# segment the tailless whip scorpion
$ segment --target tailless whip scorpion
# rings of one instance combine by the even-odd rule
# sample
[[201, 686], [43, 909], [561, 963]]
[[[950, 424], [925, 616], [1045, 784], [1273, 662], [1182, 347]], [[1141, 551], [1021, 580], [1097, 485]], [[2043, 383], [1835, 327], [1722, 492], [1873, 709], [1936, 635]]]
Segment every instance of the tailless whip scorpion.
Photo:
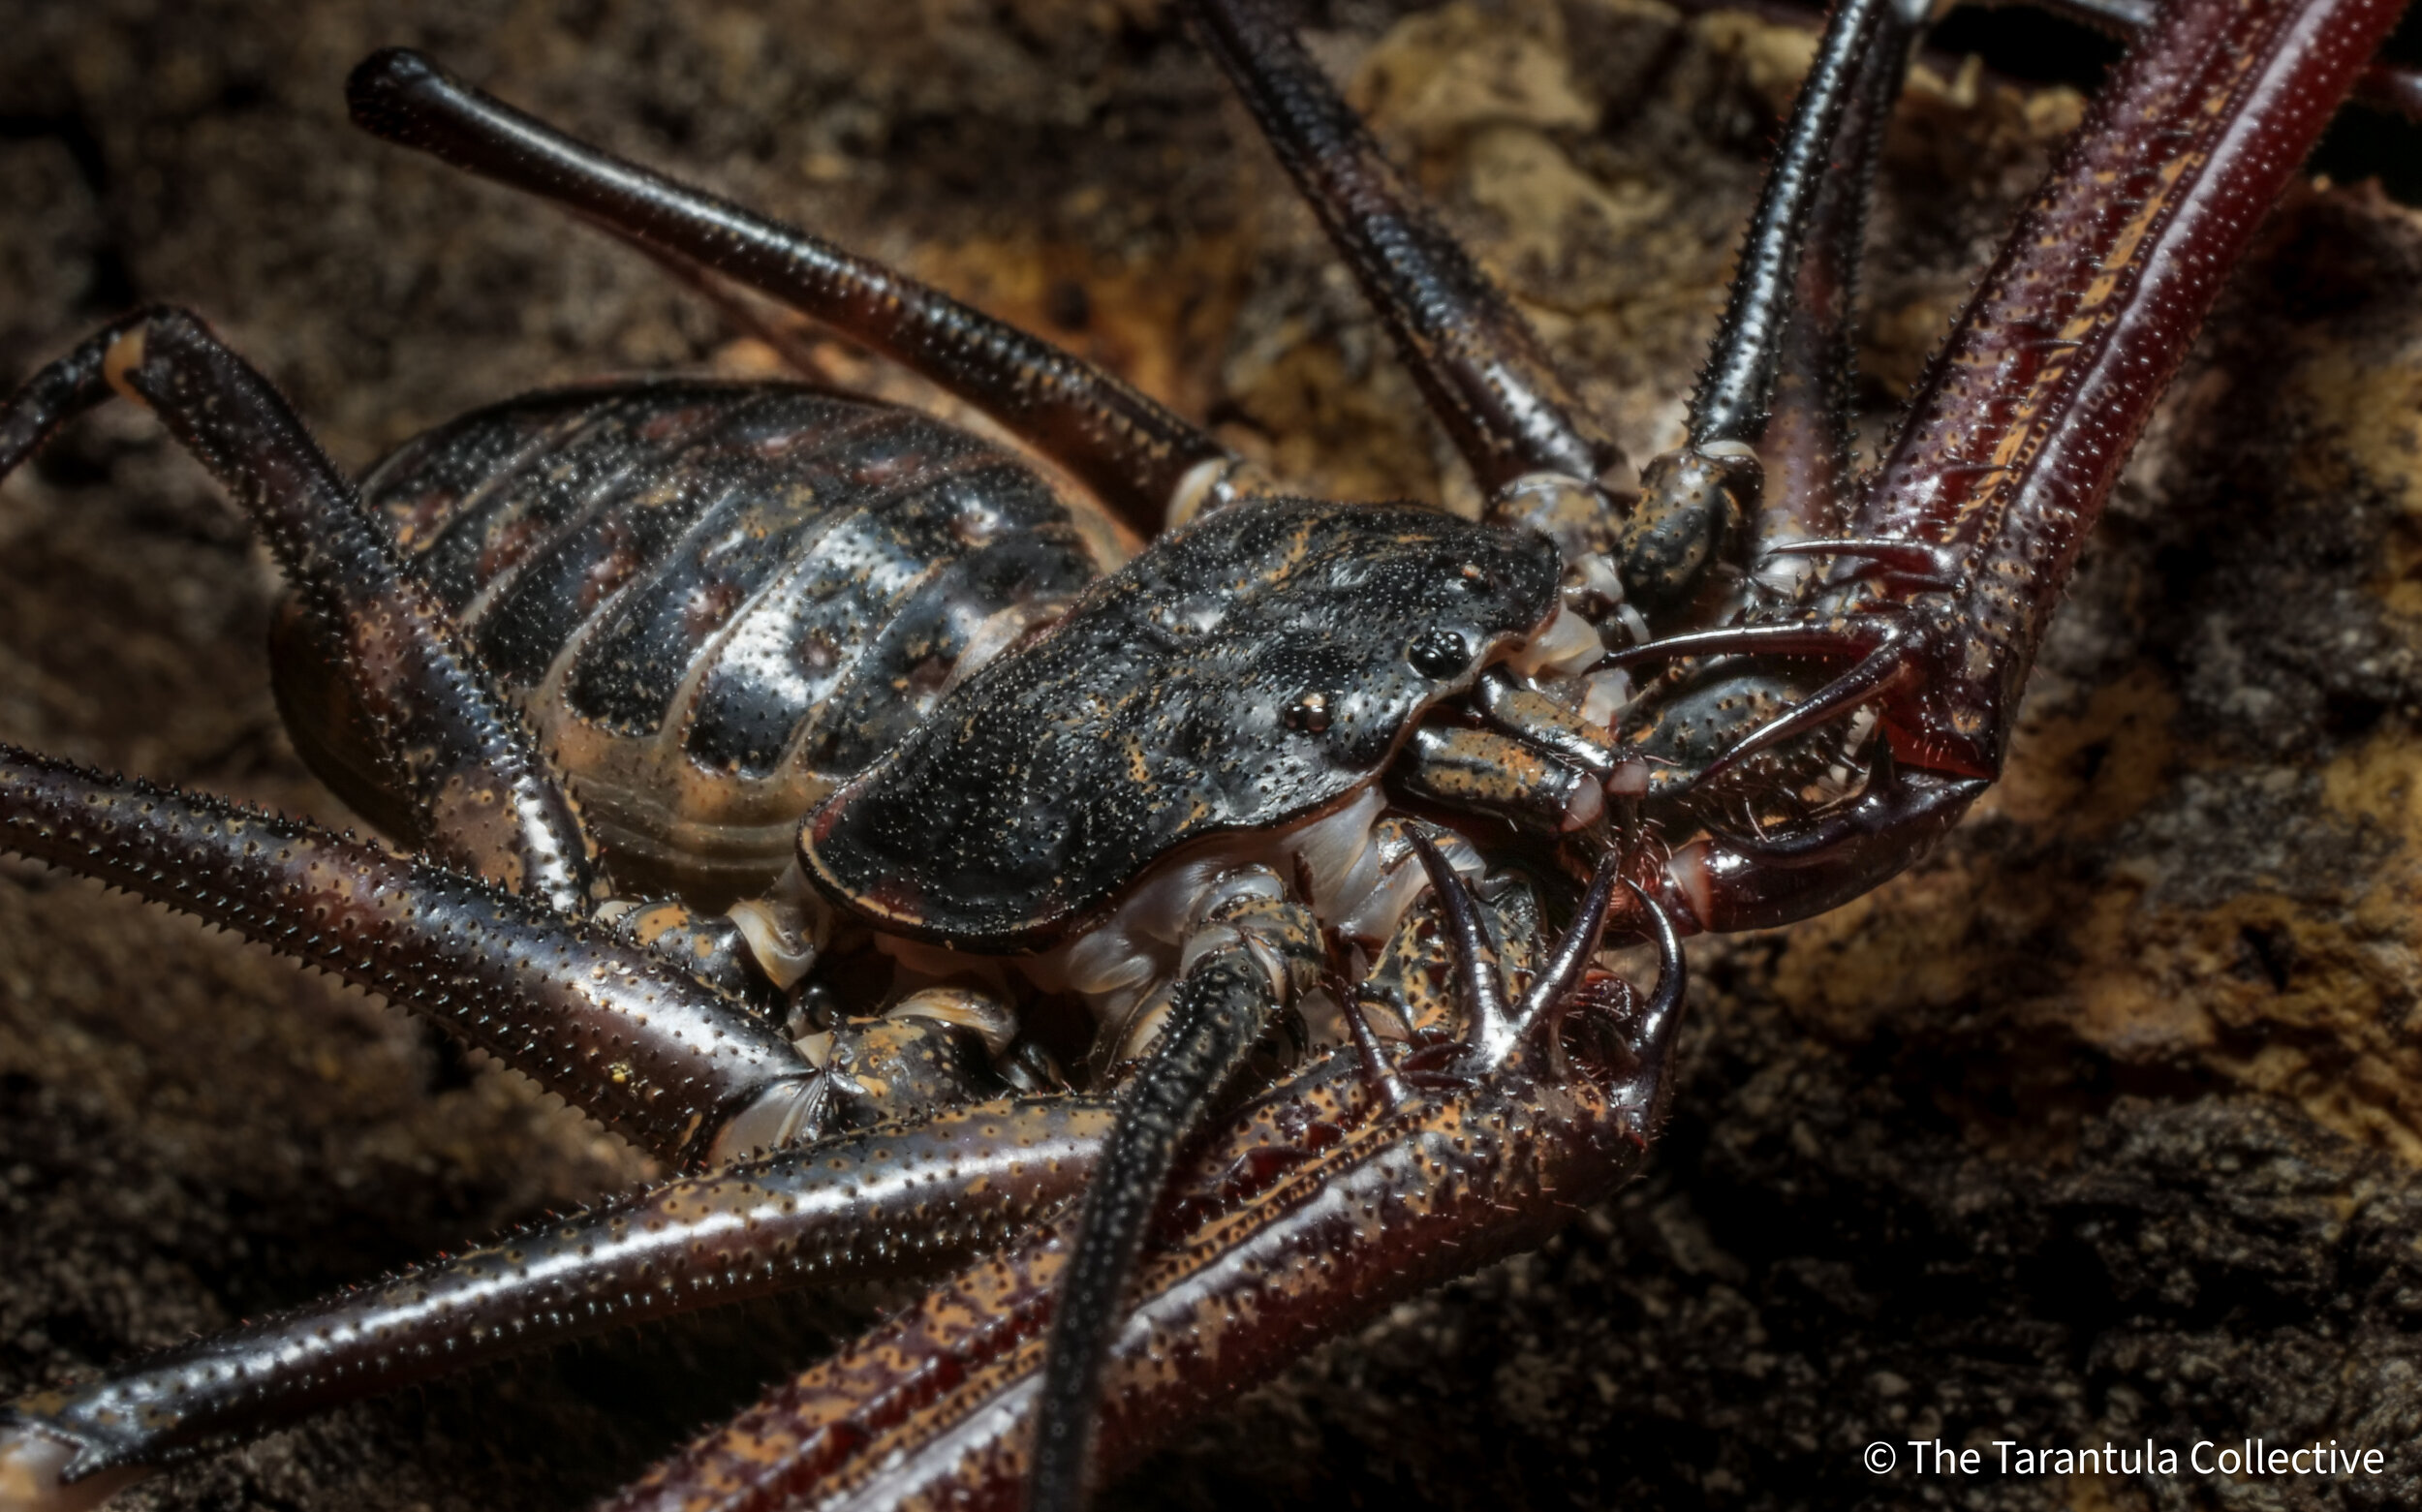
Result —
[[[507, 398], [422, 434], [350, 480], [270, 384], [190, 311], [155, 306], [115, 319], [31, 377], [0, 413], [0, 475], [113, 397], [149, 409], [248, 514], [290, 585], [272, 638], [277, 695], [298, 752], [388, 845], [13, 748], [0, 749], [0, 845], [222, 925], [446, 1026], [680, 1173], [651, 1188], [16, 1402], [0, 1422], [0, 1506], [89, 1506], [158, 1466], [479, 1360], [753, 1295], [860, 1278], [936, 1277], [933, 1291], [625, 1490], [632, 1507], [974, 1503], [1068, 1508], [1215, 1404], [1436, 1282], [1539, 1243], [1639, 1168], [1665, 1109], [1684, 1002], [1683, 937], [1781, 925], [1848, 905], [1924, 856], [2002, 773], [2030, 671], [2090, 529], [2230, 270], [2397, 15], [2385, 0], [2181, 0], [2148, 20], [2007, 238], [1869, 474], [1848, 466], [1853, 309], [1875, 161], [1923, 16], [1882, 0], [1835, 9], [1782, 135], [1679, 445], [1632, 462], [1511, 303], [1419, 202], [1268, 0], [1195, 0], [1187, 15], [1334, 242], [1482, 499], [1478, 514], [1292, 496], [1223, 440], [1092, 364], [871, 261], [582, 143], [402, 48], [372, 54], [346, 84], [361, 128], [587, 219], [741, 314], [768, 299], [921, 375], [1040, 457], [919, 413], [804, 383], [660, 378]], [[1656, 957], [1635, 984], [1599, 955], [1628, 941]]]

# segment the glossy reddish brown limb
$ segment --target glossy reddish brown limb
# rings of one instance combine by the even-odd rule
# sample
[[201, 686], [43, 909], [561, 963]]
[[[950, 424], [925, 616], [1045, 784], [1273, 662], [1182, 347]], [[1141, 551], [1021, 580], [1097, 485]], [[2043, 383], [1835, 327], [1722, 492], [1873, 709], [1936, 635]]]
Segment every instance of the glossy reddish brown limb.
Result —
[[587, 146], [453, 78], [418, 52], [388, 48], [362, 62], [348, 83], [355, 123], [386, 139], [423, 151], [491, 180], [563, 205], [625, 239], [702, 267], [813, 318], [970, 401], [1069, 470], [1145, 536], [1160, 530], [1166, 511], [1233, 486], [1239, 462], [1221, 443], [1147, 396], [1090, 363], [883, 265]]
[[1958, 777], [1897, 766], [1882, 769], [1858, 796], [1802, 828], [1769, 838], [1716, 831], [1690, 842], [1667, 862], [1662, 898], [1688, 927], [1711, 933], [1772, 927], [1826, 911], [1872, 890], [1911, 864], [1951, 829], [1991, 784], [1986, 779]]
[[1100, 1100], [1058, 1097], [984, 1104], [945, 1112], [919, 1124], [842, 1136], [705, 1175], [683, 1178], [578, 1214], [550, 1218], [457, 1254], [138, 1360], [84, 1384], [35, 1394], [0, 1409], [0, 1485], [17, 1467], [69, 1488], [122, 1485], [129, 1475], [258, 1436], [324, 1409], [499, 1359], [645, 1322], [807, 1285], [930, 1276], [1005, 1244], [1083, 1189], [1112, 1120]]
[[[1656, 992], [1617, 1026], [1625, 1048], [1607, 1064], [1580, 1063], [1560, 1078], [1542, 1032], [1487, 1065], [1471, 1043], [1433, 1047], [1461, 1063], [1461, 1074], [1432, 1076], [1400, 1107], [1375, 1087], [1350, 1047], [1329, 1054], [1256, 1101], [1180, 1168], [1178, 1193], [1137, 1287], [1141, 1299], [1114, 1342], [1098, 1450], [1106, 1474], [1133, 1464], [1183, 1424], [1393, 1303], [1502, 1255], [1535, 1246], [1633, 1172], [1662, 1111], [1684, 984], [1679, 938], [1652, 905], [1647, 911], [1662, 963]], [[1065, 1235], [1047, 1227], [1009, 1252], [964, 1271], [909, 1312], [771, 1394], [729, 1427], [702, 1437], [611, 1503], [627, 1512], [767, 1512], [790, 1506], [1012, 1508], [1019, 1504], [1044, 1341], [1066, 1252]]]
[[[1694, 633], [1626, 654], [1628, 659], [1763, 651], [1860, 659], [1849, 683], [1815, 696], [1834, 712], [1878, 697], [1901, 775], [1865, 821], [1839, 826], [1836, 846], [1781, 870], [1712, 841], [1676, 858], [1671, 901], [1688, 906], [1703, 927], [1754, 927], [1803, 917], [1900, 870], [2000, 768], [2014, 709], [2053, 608], [2104, 497], [2231, 266], [2397, 15], [2394, 0], [2190, 0], [2171, 7], [2118, 69], [2013, 232], [1920, 388], [1911, 415], [1848, 525], [1863, 541], [1910, 541], [1958, 573], [1946, 591], [1933, 572], [1907, 580], [1871, 548], [1848, 552], [1812, 618]], [[1762, 730], [1742, 743], [1753, 750], [1774, 738]]]
[[[2351, 101], [2422, 122], [2422, 75], [2394, 63], [2376, 59], [2364, 66], [2348, 95]], [[2156, 0], [2026, 0], [2031, 4], [2116, 35], [2132, 38], [2150, 25], [2159, 10]]]
[[1960, 589], [1909, 601], [1922, 633], [1924, 678], [1886, 702], [1886, 725], [1897, 754], [1914, 765], [1977, 777], [1998, 774], [2019, 694], [2082, 542], [2155, 404], [2253, 231], [2400, 12], [2397, 0], [2217, 0], [2170, 6], [2098, 96], [2050, 183], [2024, 214], [1917, 395], [1913, 411], [1851, 523], [1854, 535], [1928, 541], [1963, 555]]
[[1506, 1002], [1494, 950], [1476, 903], [1433, 843], [1417, 831], [1412, 835], [1415, 852], [1440, 901], [1450, 936], [1461, 996], [1471, 1019], [1461, 1068], [1476, 1076], [1504, 1064], [1524, 1045], [1541, 1041], [1541, 1026], [1562, 1010], [1602, 941], [1623, 857], [1611, 848], [1601, 857], [1575, 913], [1574, 925], [1537, 969], [1536, 978], [1517, 1003]]
[[0, 745], [0, 849], [51, 862], [243, 935], [431, 1018], [665, 1159], [697, 1165], [726, 1125], [761, 1100], [805, 1084], [810, 1068], [774, 1027], [645, 950], [480, 880], [302, 824], [216, 800], [92, 772]]
[[251, 516], [303, 606], [303, 640], [349, 684], [357, 704], [370, 714], [392, 789], [409, 799], [416, 827], [441, 858], [574, 917], [587, 911], [596, 879], [593, 853], [569, 795], [514, 710], [500, 697], [427, 586], [405, 573], [381, 527], [267, 380], [221, 343], [199, 319], [179, 309], [153, 309], [123, 318], [37, 374], [0, 412], [0, 478], [5, 478], [66, 420], [118, 393], [150, 408]]
[[[2154, 20], [2159, 9], [2155, 0], [1964, 0], [1957, 10], [2019, 7], [2046, 11], [2123, 39], [2132, 39]], [[2391, 60], [2375, 58], [2363, 67], [2346, 98], [2351, 102], [2422, 123], [2422, 72]], [[1796, 0], [1764, 0], [1749, 8], [1779, 24], [1813, 25], [1822, 7]], [[1689, 15], [1705, 15], [1741, 8], [1732, 0], [1680, 0], [1677, 8]], [[1956, 69], [1959, 58], [1938, 53], [1929, 61], [1947, 77]]]

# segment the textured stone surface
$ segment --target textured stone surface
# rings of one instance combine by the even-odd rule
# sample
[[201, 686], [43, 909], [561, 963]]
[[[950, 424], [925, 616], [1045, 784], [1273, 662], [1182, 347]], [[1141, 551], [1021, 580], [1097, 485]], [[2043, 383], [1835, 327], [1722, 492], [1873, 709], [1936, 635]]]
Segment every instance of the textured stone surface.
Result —
[[[1686, 1089], [1648, 1178], [1544, 1250], [1402, 1310], [1207, 1427], [1119, 1495], [1153, 1504], [2119, 1507], [2389, 1507], [2422, 1500], [2421, 1061], [2416, 1058], [2417, 645], [2422, 645], [2422, 224], [2358, 188], [2299, 196], [2229, 296], [2095, 540], [2032, 691], [2009, 777], [1932, 862], [1854, 907], [1780, 935], [1702, 947]], [[192, 303], [279, 381], [349, 466], [468, 405], [547, 381], [651, 366], [761, 370], [769, 359], [637, 258], [345, 129], [342, 75], [370, 46], [404, 41], [582, 133], [892, 259], [1114, 364], [1310, 485], [1358, 495], [1460, 493], [1375, 324], [1201, 62], [1146, 0], [809, 0], [759, 6], [47, 3], [0, 0], [0, 375], [18, 375], [136, 296]], [[635, 1157], [376, 1005], [85, 884], [0, 862], [0, 1388], [93, 1367], [637, 1179]], [[1690, 23], [1617, 0], [1528, 1], [1413, 15], [1341, 3], [1316, 43], [1536, 317], [1636, 456], [1668, 443], [1803, 36], [1725, 15]], [[141, 417], [108, 410], [0, 493], [0, 738], [342, 820], [277, 730], [259, 648], [274, 585], [230, 510]], [[142, 1505], [386, 1508], [581, 1504], [806, 1352], [856, 1305], [792, 1304], [595, 1346], [357, 1410], [153, 1482]], [[1868, 321], [1871, 431], [1882, 426], [2077, 102], [1946, 70], [1908, 105], [1892, 141]], [[2328, 1437], [2389, 1446], [2393, 1474], [2350, 1483], [1867, 1474], [1860, 1446], [1925, 1435], [2042, 1447]], [[824, 372], [913, 391], [836, 348]]]

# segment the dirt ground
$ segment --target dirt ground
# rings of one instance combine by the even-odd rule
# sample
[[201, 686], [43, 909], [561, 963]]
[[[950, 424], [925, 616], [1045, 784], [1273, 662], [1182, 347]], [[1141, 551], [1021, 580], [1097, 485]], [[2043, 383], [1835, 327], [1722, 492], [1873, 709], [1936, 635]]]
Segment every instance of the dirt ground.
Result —
[[[1215, 1420], [1105, 1498], [1117, 1506], [2349, 1508], [2422, 1504], [2422, 220], [2359, 184], [2297, 193], [2237, 282], [2109, 509], [2032, 686], [2010, 773], [1934, 859], [1860, 903], [1789, 931], [1698, 946], [1686, 1086], [1646, 1178], [1542, 1250], [1406, 1307]], [[405, 42], [573, 130], [909, 267], [1113, 365], [1314, 490], [1454, 499], [1466, 493], [1356, 294], [1205, 65], [1156, 0], [792, 0], [724, 5], [0, 0], [0, 380], [12, 381], [138, 298], [190, 303], [273, 377], [347, 466], [479, 401], [598, 372], [766, 365], [700, 304], [602, 239], [348, 130], [341, 80], [372, 46]], [[645, 1162], [412, 1022], [228, 939], [37, 867], [0, 860], [0, 1392], [80, 1373], [642, 1179]], [[1472, 0], [1425, 13], [1336, 0], [1314, 41], [1575, 371], [1636, 458], [1669, 445], [1805, 35], [1724, 14], [1688, 21], [1647, 0]], [[0, 739], [350, 823], [294, 757], [268, 699], [262, 645], [275, 579], [233, 510], [144, 417], [115, 407], [82, 422], [0, 494]], [[147, 1483], [127, 1506], [418, 1509], [581, 1505], [869, 1314], [863, 1298], [782, 1304], [617, 1339], [356, 1409]], [[1890, 140], [1866, 335], [1868, 431], [1879, 434], [2079, 101], [2006, 87], [1953, 57], [1923, 71]], [[2388, 1470], [2345, 1479], [1996, 1472], [1999, 1450], [2251, 1439], [2383, 1447]], [[1906, 1442], [1980, 1447], [1980, 1474], [1919, 1476]], [[839, 348], [824, 372], [910, 391]], [[1901, 1446], [1891, 1474], [1862, 1466], [1873, 1440]]]

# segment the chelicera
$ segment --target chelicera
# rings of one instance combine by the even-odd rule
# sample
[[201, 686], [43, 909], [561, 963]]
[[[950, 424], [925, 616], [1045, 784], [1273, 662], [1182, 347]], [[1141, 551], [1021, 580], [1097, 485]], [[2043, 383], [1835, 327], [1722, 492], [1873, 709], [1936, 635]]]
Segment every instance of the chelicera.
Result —
[[[1253, 5], [1209, 4], [1203, 26], [1391, 322], [1490, 500], [1490, 520], [1266, 499], [1216, 443], [1096, 373], [884, 274], [584, 152], [400, 54], [356, 75], [356, 111], [379, 131], [554, 197], [707, 275], [772, 284], [868, 342], [927, 364], [1144, 524], [1165, 509], [1186, 527], [1102, 584], [1075, 508], [1026, 485], [1013, 461], [931, 423], [800, 390], [672, 386], [537, 397], [472, 417], [395, 456], [364, 485], [384, 540], [264, 383], [177, 312], [130, 317], [35, 379], [8, 412], [6, 463], [112, 388], [153, 407], [252, 507], [298, 580], [281, 683], [316, 765], [434, 859], [419, 861], [21, 756], [6, 786], [10, 844], [242, 927], [433, 1013], [681, 1164], [778, 1154], [636, 1200], [677, 1225], [742, 1212], [793, 1224], [747, 1274], [765, 1284], [855, 1261], [822, 1223], [885, 1224], [943, 1258], [1012, 1247], [633, 1494], [684, 1499], [787, 1435], [794, 1453], [740, 1495], [790, 1497], [810, 1474], [962, 1476], [1012, 1497], [1026, 1452], [1002, 1403], [1044, 1402], [1040, 1500], [1079, 1495], [1100, 1369], [1113, 1373], [1102, 1450], [1129, 1458], [1178, 1411], [1138, 1363], [1179, 1323], [1231, 1333], [1226, 1391], [1375, 1305], [1406, 1286], [1537, 1236], [1574, 1197], [1627, 1173], [1653, 1122], [1676, 1008], [1675, 930], [1770, 923], [1832, 905], [1905, 865], [1991, 778], [2034, 642], [2086, 525], [2226, 264], [2389, 18], [2383, 6], [2209, 7], [2170, 17], [2113, 93], [1994, 276], [1866, 499], [1848, 498], [1829, 390], [1873, 130], [1896, 81], [1909, 23], [1872, 3], [1838, 15], [1773, 184], [1684, 449], [1651, 463], [1639, 498], [1502, 299], [1402, 194], [1285, 31]], [[207, 1345], [84, 1391], [22, 1403], [9, 1453], [34, 1495], [225, 1437], [413, 1367], [363, 1328], [460, 1328], [386, 1292], [232, 1344]], [[803, 560], [783, 533], [901, 479], [933, 484], [917, 536], [784, 603], [783, 679], [879, 655], [863, 698], [749, 686], [742, 605]], [[481, 1253], [407, 1284], [518, 1316], [566, 1276], [653, 1264], [626, 1208]], [[746, 842], [693, 844], [695, 830], [763, 831], [761, 782], [819, 740], [832, 750], [799, 839], [799, 879], [719, 913]], [[1070, 1094], [1019, 1009], [1045, 994], [1093, 1000], [1086, 1087], [1131, 1087], [1113, 1106]], [[1290, 1012], [1336, 1045], [1215, 1112], [1240, 1063]], [[1667, 970], [1645, 1003], [1587, 966], [1608, 926], [1659, 940]], [[901, 968], [885, 994], [856, 1002], [820, 976], [858, 931]], [[674, 706], [699, 777], [634, 785]], [[850, 601], [894, 567], [952, 582], [939, 602]], [[902, 1355], [952, 1362], [938, 1400], [900, 1406]], [[1471, 891], [1492, 854], [1524, 857], [1538, 879]], [[1072, 1232], [1033, 1228], [1103, 1165]], [[1223, 1292], [1258, 1269], [1297, 1278], [1251, 1307]], [[1386, 1220], [1323, 1230], [1315, 1209], [1361, 1201]], [[751, 492], [792, 455], [831, 475]], [[878, 1188], [836, 1215], [824, 1171]], [[657, 874], [686, 902], [601, 886]], [[1619, 671], [1680, 663], [1643, 694]], [[494, 488], [526, 459], [552, 478]], [[833, 711], [829, 733], [775, 723]]]

